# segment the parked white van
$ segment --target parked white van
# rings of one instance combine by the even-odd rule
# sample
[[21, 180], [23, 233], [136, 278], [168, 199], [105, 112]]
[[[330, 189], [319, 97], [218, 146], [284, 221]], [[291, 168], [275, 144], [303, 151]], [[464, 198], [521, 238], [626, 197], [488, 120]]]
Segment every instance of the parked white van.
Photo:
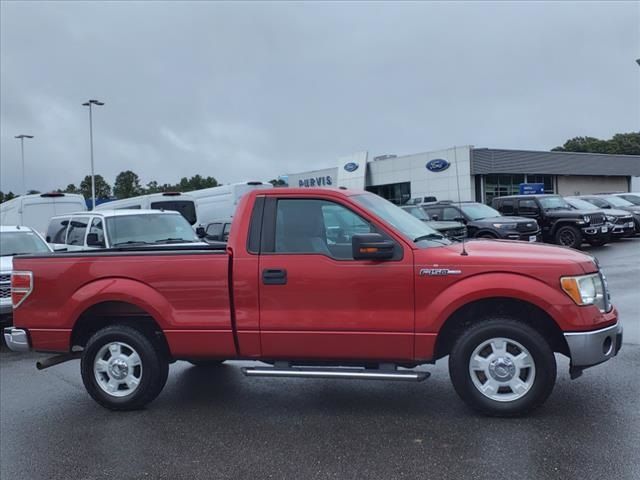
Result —
[[205, 226], [217, 219], [232, 217], [236, 209], [239, 199], [248, 192], [257, 189], [266, 189], [273, 188], [272, 183], [265, 183], [258, 181], [250, 181], [214, 187], [187, 192], [190, 197], [194, 198], [196, 202], [198, 221], [200, 225]]
[[195, 228], [199, 223], [195, 200], [191, 195], [178, 192], [163, 192], [107, 202], [97, 206], [94, 211], [130, 209], [147, 209], [177, 211]]
[[70, 251], [100, 248], [111, 248], [120, 246], [173, 245], [201, 243], [194, 231], [186, 220], [179, 212], [169, 211], [126, 209], [79, 212], [66, 215], [56, 216], [51, 219], [46, 235], [46, 241], [56, 249], [65, 248]]
[[83, 196], [78, 194], [73, 194], [53, 192], [52, 193], [34, 194], [21, 196], [0, 204], [0, 224], [5, 225], [21, 225], [29, 227], [43, 235], [46, 231], [50, 218], [56, 215], [87, 210], [86, 202]]

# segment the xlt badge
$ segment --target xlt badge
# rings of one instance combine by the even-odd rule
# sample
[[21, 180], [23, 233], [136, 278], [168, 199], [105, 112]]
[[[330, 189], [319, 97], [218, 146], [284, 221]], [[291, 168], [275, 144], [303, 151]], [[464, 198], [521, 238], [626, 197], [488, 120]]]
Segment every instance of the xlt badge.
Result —
[[461, 274], [461, 270], [456, 270], [444, 268], [424, 268], [419, 271], [419, 276], [437, 276], [456, 275]]

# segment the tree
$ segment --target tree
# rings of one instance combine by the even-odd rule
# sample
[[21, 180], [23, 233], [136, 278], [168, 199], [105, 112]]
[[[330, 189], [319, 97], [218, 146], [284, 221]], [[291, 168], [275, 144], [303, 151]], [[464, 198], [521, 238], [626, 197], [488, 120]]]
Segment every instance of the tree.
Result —
[[210, 176], [205, 178], [198, 174], [196, 174], [190, 178], [184, 177], [180, 180], [179, 184], [176, 185], [176, 191], [185, 192], [218, 186], [218, 183], [216, 179]]
[[[74, 185], [76, 184], [68, 184], [66, 188], [60, 192], [73, 194], [77, 194], [81, 193], [81, 190]], [[90, 178], [89, 180], [89, 191], [90, 189]]]
[[610, 140], [603, 140], [593, 137], [575, 137], [566, 141], [563, 145], [552, 149], [552, 151], [580, 152], [616, 154], [636, 155], [640, 155], [640, 132], [632, 132], [628, 133], [615, 134]]
[[274, 187], [287, 186], [287, 184], [283, 179], [279, 178], [277, 179], [273, 179], [269, 181]]
[[[96, 199], [101, 198], [109, 198], [111, 194], [111, 188], [110, 186], [101, 175], [95, 175], [95, 191]], [[91, 180], [91, 176], [87, 175], [81, 182], [79, 191], [77, 192], [83, 195], [87, 199], [92, 199]], [[67, 185], [67, 189], [68, 188], [74, 184]]]
[[149, 194], [158, 193], [161, 191], [157, 181], [153, 180], [149, 182], [148, 182], [145, 189], [145, 193]]
[[33, 194], [37, 194], [41, 193], [40, 191], [36, 190], [28, 190], [27, 193], [29, 195]]
[[142, 194], [143, 190], [140, 184], [140, 180], [137, 174], [132, 171], [128, 170], [119, 173], [115, 179], [114, 188], [114, 195], [119, 199], [134, 197]]
[[1, 191], [0, 192], [0, 203], [2, 203], [10, 200], [16, 197], [16, 195], [12, 192], [10, 191], [7, 193], [6, 194]]

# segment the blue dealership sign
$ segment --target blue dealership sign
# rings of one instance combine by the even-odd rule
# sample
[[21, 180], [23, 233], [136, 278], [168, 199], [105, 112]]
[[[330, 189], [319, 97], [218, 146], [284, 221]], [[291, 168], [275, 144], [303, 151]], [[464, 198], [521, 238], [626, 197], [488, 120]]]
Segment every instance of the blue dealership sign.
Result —
[[434, 172], [440, 172], [445, 170], [449, 168], [450, 164], [447, 160], [443, 159], [434, 159], [429, 161], [426, 165], [426, 167], [429, 171]]
[[353, 172], [358, 169], [359, 166], [358, 163], [354, 162], [349, 162], [344, 165], [344, 170], [348, 172]]
[[519, 191], [520, 195], [525, 195], [544, 194], [544, 183], [521, 183], [519, 186]]

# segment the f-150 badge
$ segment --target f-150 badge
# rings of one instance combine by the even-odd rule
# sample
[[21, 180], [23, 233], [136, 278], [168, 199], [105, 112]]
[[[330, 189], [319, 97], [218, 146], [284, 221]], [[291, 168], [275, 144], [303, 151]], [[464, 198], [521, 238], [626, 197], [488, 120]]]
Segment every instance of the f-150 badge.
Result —
[[424, 268], [419, 271], [419, 276], [437, 276], [456, 275], [461, 274], [461, 270], [456, 270], [444, 268]]

